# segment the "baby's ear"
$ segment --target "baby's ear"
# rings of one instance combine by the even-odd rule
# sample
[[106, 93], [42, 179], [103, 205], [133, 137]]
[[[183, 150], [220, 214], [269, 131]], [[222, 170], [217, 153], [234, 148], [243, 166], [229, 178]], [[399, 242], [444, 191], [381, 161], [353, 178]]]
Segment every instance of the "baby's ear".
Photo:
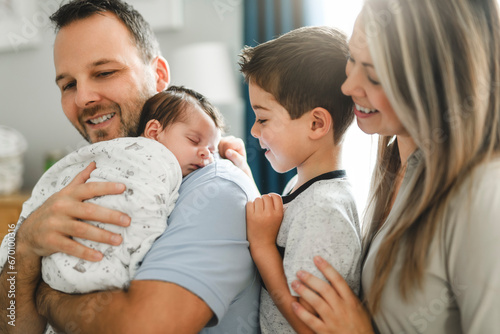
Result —
[[314, 140], [315, 139], [319, 139], [328, 134], [332, 128], [333, 124], [331, 115], [325, 108], [317, 107], [310, 111], [309, 115], [310, 119], [310, 138]]
[[161, 125], [158, 120], [152, 119], [146, 124], [144, 132], [144, 137], [152, 139], [157, 140], [159, 133], [164, 129]]

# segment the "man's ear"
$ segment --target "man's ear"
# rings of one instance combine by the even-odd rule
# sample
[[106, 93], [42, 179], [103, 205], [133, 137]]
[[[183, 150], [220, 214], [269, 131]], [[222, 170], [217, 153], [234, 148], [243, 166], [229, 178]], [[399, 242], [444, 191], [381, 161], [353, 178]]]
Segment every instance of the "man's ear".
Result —
[[314, 140], [315, 139], [319, 139], [330, 133], [330, 131], [333, 127], [333, 123], [332, 118], [330, 114], [325, 108], [317, 107], [310, 111], [309, 115], [310, 119], [310, 133], [309, 137]]
[[155, 74], [156, 84], [156, 88], [157, 92], [163, 91], [169, 86], [170, 82], [170, 72], [168, 62], [161, 55], [152, 60], [152, 64]]
[[159, 133], [164, 129], [161, 125], [158, 120], [152, 119], [146, 124], [144, 132], [144, 137], [156, 140], [158, 140], [158, 137]]

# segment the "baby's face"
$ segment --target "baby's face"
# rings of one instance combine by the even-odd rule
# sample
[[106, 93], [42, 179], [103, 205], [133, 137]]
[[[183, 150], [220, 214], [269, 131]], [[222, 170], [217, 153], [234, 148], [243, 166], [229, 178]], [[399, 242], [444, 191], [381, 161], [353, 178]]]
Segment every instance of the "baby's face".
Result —
[[176, 157], [181, 167], [183, 177], [196, 170], [205, 166], [213, 161], [213, 154], [217, 149], [221, 136], [221, 132], [216, 126], [213, 120], [202, 110], [199, 107], [189, 106], [188, 114], [185, 120], [181, 121], [177, 121], [164, 129], [159, 134], [157, 140], [168, 148]]

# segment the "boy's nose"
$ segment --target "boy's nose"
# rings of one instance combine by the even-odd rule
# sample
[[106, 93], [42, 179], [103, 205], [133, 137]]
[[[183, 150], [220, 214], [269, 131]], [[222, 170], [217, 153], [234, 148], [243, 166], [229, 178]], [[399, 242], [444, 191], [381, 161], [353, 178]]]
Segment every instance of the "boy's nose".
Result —
[[254, 138], [258, 138], [260, 135], [260, 131], [257, 129], [258, 127], [256, 123], [255, 122], [251, 129], [251, 134]]

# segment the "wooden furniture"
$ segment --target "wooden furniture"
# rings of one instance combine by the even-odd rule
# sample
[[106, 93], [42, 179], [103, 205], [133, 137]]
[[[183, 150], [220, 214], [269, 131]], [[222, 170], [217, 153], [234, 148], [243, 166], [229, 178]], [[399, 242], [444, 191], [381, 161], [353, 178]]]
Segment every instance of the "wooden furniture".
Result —
[[31, 196], [27, 193], [15, 193], [17, 194], [5, 195], [0, 195], [0, 242], [8, 232], [9, 228], [9, 224], [16, 224], [20, 215], [23, 203]]

